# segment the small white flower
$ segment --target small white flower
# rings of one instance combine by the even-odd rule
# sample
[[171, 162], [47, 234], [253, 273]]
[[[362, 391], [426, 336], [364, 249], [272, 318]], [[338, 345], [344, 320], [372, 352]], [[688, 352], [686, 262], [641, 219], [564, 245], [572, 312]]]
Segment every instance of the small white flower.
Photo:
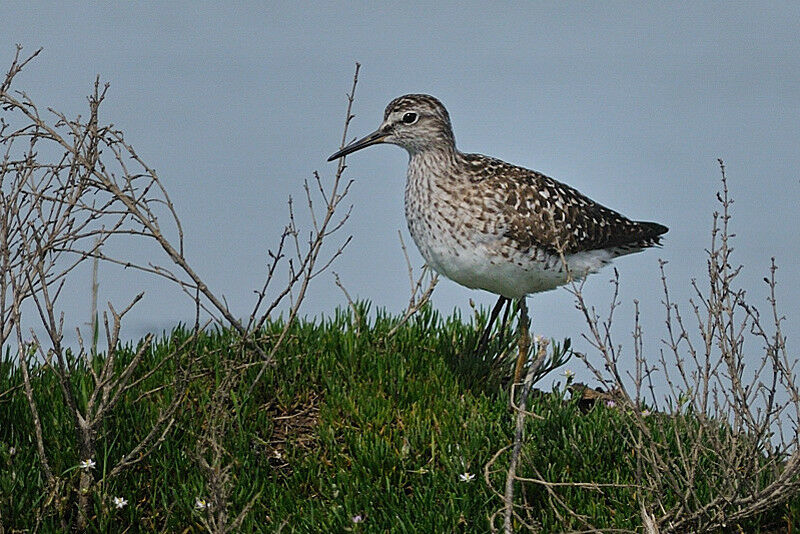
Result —
[[128, 503], [129, 502], [125, 499], [121, 497], [114, 497], [112, 501], [115, 506], [117, 509], [121, 509], [125, 507]]
[[471, 482], [475, 477], [475, 475], [468, 472], [465, 472], [459, 475], [459, 477], [460, 481], [465, 482]]
[[206, 500], [196, 497], [195, 502], [195, 509], [199, 510], [203, 510], [209, 508], [209, 505]]
[[575, 374], [572, 370], [568, 369], [564, 371], [564, 375], [568, 380], [573, 378]]
[[606, 400], [606, 403], [605, 403], [607, 407], [612, 408], [616, 406], [616, 402], [613, 400]]
[[352, 522], [356, 524], [361, 523], [364, 521], [363, 517], [359, 514], [360, 515], [356, 515], [351, 518]]
[[9, 450], [9, 456], [14, 456], [16, 453], [16, 448], [14, 447], [10, 447]]
[[647, 409], [646, 409], [641, 412], [642, 417], [648, 417], [650, 414], [651, 416], [651, 411]]
[[96, 462], [92, 459], [90, 458], [80, 462], [79, 465], [80, 468], [86, 470], [92, 469], [96, 466]]

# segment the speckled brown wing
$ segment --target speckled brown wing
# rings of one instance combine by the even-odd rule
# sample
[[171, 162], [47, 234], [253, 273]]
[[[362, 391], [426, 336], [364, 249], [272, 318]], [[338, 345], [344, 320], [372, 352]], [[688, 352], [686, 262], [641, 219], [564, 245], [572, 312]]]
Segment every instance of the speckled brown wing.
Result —
[[475, 181], [492, 181], [494, 190], [501, 202], [505, 202], [504, 211], [509, 223], [504, 235], [522, 249], [543, 248], [556, 254], [561, 250], [566, 254], [592, 250], [614, 248], [635, 250], [659, 244], [661, 234], [667, 232], [667, 228], [657, 223], [633, 221], [616, 212], [593, 201], [573, 188], [535, 171], [512, 165], [496, 159], [476, 154], [465, 154], [464, 163], [468, 166]]

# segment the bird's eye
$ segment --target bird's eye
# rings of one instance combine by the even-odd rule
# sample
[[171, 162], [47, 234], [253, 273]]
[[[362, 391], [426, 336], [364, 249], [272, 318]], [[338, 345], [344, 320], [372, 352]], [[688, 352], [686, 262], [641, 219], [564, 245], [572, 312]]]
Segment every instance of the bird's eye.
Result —
[[402, 122], [406, 124], [412, 124], [416, 122], [418, 118], [418, 114], [413, 112], [409, 112], [404, 114], [402, 118]]

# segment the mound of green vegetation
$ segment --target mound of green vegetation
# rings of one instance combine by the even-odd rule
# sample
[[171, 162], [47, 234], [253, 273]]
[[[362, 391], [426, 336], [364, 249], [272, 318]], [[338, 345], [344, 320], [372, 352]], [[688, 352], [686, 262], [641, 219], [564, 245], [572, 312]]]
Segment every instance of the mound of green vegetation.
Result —
[[[484, 467], [498, 451], [512, 442], [514, 424], [506, 386], [507, 363], [469, 356], [479, 334], [475, 325], [425, 309], [388, 339], [386, 334], [399, 319], [378, 312], [367, 322], [340, 311], [332, 319], [296, 323], [272, 363], [265, 368], [226, 331], [210, 331], [187, 343], [192, 330], [180, 326], [154, 344], [137, 370], [136, 384], [110, 415], [100, 437], [93, 467], [81, 467], [71, 421], [57, 378], [44, 365], [34, 370], [32, 381], [51, 467], [60, 481], [56, 488], [46, 488], [33, 439], [33, 425], [18, 366], [7, 352], [0, 366], [0, 524], [9, 532], [57, 532], [75, 509], [73, 492], [82, 469], [93, 469], [99, 482], [92, 488], [94, 517], [89, 518], [89, 531], [201, 532], [215, 484], [228, 484], [228, 512], [231, 519], [252, 502], [237, 530], [245, 532], [488, 532], [488, 519], [503, 503], [484, 481]], [[543, 418], [529, 418], [519, 476], [536, 478], [536, 472], [551, 480], [625, 484], [635, 480], [630, 448], [619, 432], [622, 412], [603, 402], [587, 409], [559, 389], [533, 396], [531, 410]], [[558, 496], [600, 528], [638, 529], [641, 519], [634, 490], [622, 486], [592, 490], [576, 488], [559, 489]], [[138, 443], [178, 390], [184, 392], [173, 424], [153, 452], [117, 477], [105, 477], [106, 470]], [[546, 489], [527, 483], [517, 499], [528, 507], [528, 518], [548, 533], [581, 526], [577, 519], [556, 517]], [[743, 529], [754, 533], [792, 524], [799, 508], [793, 503], [770, 511]], [[77, 357], [71, 370], [82, 401], [90, 394], [91, 373]], [[682, 423], [655, 413], [648, 421], [668, 440]], [[186, 390], [175, 386], [176, 373], [187, 366], [187, 357], [168, 358], [177, 348], [193, 357]], [[200, 458], [214, 465], [214, 449], [228, 479], [212, 481]], [[260, 341], [267, 350], [275, 341], [282, 325], [271, 322]], [[502, 489], [503, 458], [494, 464], [493, 485]], [[132, 345], [120, 353], [120, 370], [137, 349]], [[234, 383], [230, 393], [221, 399], [215, 393]], [[218, 450], [211, 445], [209, 435], [218, 437]], [[114, 497], [126, 500], [124, 507], [115, 506]], [[359, 317], [371, 316], [361, 304]]]

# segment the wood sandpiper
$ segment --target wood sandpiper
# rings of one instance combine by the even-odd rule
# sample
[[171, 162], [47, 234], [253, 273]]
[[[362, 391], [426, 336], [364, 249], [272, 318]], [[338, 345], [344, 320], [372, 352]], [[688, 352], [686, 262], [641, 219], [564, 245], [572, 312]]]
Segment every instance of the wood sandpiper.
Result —
[[593, 201], [573, 188], [540, 173], [483, 155], [462, 153], [456, 147], [449, 113], [438, 99], [424, 94], [408, 94], [392, 100], [385, 109], [383, 121], [376, 131], [346, 146], [331, 156], [330, 161], [377, 143], [395, 144], [407, 150], [410, 155], [405, 192], [405, 213], [411, 235], [427, 264], [437, 272], [463, 286], [489, 291], [500, 296], [480, 344], [484, 344], [493, 322], [508, 299], [518, 299], [524, 309], [526, 295], [553, 289], [597, 271], [616, 257], [636, 252], [658, 244], [667, 227], [653, 222], [634, 221]]

